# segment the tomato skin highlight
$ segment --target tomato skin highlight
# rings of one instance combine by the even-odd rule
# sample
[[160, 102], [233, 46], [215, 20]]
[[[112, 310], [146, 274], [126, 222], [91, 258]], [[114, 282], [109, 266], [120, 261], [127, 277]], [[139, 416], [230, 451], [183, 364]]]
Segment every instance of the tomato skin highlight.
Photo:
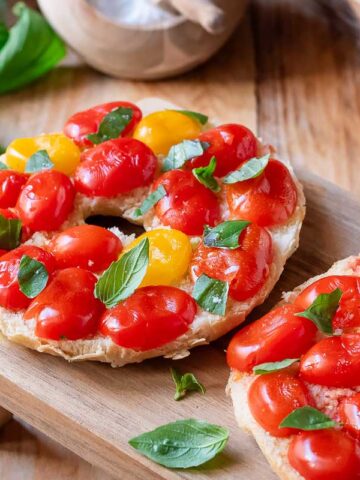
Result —
[[31, 303], [32, 299], [28, 298], [20, 291], [19, 284], [17, 279], [21, 258], [26, 255], [44, 264], [49, 274], [50, 279], [56, 267], [55, 259], [52, 254], [36, 246], [23, 245], [1, 256], [0, 261], [0, 305], [5, 308], [15, 311], [23, 309], [27, 307]]
[[186, 332], [194, 319], [197, 309], [194, 299], [185, 292], [175, 287], [167, 286], [150, 286], [141, 288], [117, 306], [105, 312], [101, 320], [100, 331], [103, 335], [108, 336], [119, 346], [139, 351], [145, 351], [162, 346], [174, 340]]
[[119, 238], [112, 232], [104, 228], [93, 225], [82, 225], [69, 228], [55, 236], [50, 243], [49, 248], [56, 258], [58, 268], [80, 267], [96, 273], [105, 270], [113, 261], [117, 260], [119, 255], [122, 250], [122, 244]]
[[94, 288], [97, 280], [94, 274], [86, 270], [79, 268], [68, 268], [57, 272], [49, 284], [32, 302], [24, 314], [24, 321], [36, 321], [35, 333], [37, 337], [55, 340], [60, 340], [65, 338], [69, 340], [75, 340], [88, 337], [95, 334], [97, 331], [99, 321], [104, 308], [103, 304], [94, 297]]
[[23, 187], [28, 179], [28, 175], [18, 172], [10, 170], [0, 170], [0, 208], [9, 208], [15, 206], [18, 198]]
[[157, 158], [153, 153], [146, 145], [139, 141], [131, 138], [121, 138], [107, 141], [83, 152], [81, 156], [81, 162], [75, 172], [75, 186], [76, 190], [88, 196], [100, 196], [109, 198], [122, 194], [127, 193], [136, 188], [149, 185], [153, 179], [157, 168]]
[[348, 431], [351, 435], [360, 440], [360, 393], [357, 393], [352, 396], [343, 398], [340, 403], [339, 408], [339, 412], [340, 420], [343, 425], [343, 428]]
[[295, 315], [302, 310], [294, 305], [285, 305], [276, 308], [261, 318], [237, 332], [230, 342], [227, 351], [227, 361], [230, 368], [245, 372], [252, 373], [253, 367], [262, 363], [279, 361], [288, 358], [298, 358], [310, 348], [315, 343], [317, 330], [316, 326], [310, 320]]
[[325, 429], [325, 430], [302, 432], [292, 438], [289, 448], [288, 456], [291, 466], [296, 470], [307, 480], [355, 480], [360, 478], [360, 467], [359, 446], [356, 441], [347, 435], [344, 431], [331, 429]]
[[106, 115], [118, 107], [131, 108], [133, 112], [132, 119], [119, 136], [123, 137], [129, 135], [142, 118], [142, 112], [135, 104], [123, 101], [118, 101], [98, 105], [83, 111], [78, 112], [72, 115], [66, 122], [63, 130], [66, 136], [74, 140], [74, 141], [79, 147], [84, 148], [90, 147], [94, 144], [86, 137], [90, 134], [97, 133], [100, 123]]
[[218, 200], [215, 194], [197, 181], [191, 172], [179, 170], [171, 170], [160, 176], [154, 184], [154, 190], [161, 185], [165, 188], [167, 195], [160, 200], [155, 206], [155, 212], [163, 224], [171, 227], [189, 235], [202, 235], [205, 224], [206, 225], [214, 226], [220, 219], [220, 209]]

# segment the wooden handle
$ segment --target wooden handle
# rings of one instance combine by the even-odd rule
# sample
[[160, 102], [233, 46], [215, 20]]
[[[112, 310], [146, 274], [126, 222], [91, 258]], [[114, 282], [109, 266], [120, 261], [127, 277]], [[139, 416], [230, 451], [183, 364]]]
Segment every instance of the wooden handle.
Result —
[[191, 21], [199, 23], [206, 31], [212, 34], [217, 34], [223, 32], [225, 25], [225, 16], [224, 12], [221, 8], [214, 4], [213, 0], [166, 0], [184, 16]]

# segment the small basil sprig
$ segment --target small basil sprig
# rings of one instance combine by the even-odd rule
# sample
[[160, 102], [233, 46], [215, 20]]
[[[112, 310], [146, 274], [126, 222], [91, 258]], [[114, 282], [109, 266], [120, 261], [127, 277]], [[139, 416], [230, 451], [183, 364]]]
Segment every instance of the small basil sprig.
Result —
[[21, 233], [22, 225], [21, 221], [18, 219], [8, 219], [1, 215], [0, 216], [0, 249], [11, 250], [19, 246], [20, 242]]
[[134, 214], [135, 218], [143, 215], [148, 211], [160, 200], [166, 195], [166, 191], [163, 185], [159, 185], [142, 203], [140, 207], [135, 210]]
[[304, 317], [312, 321], [318, 328], [322, 332], [326, 334], [332, 334], [333, 332], [332, 320], [335, 313], [339, 305], [340, 300], [342, 295], [342, 291], [338, 288], [328, 294], [320, 294], [308, 308], [304, 311], [296, 314], [297, 316]]
[[295, 359], [285, 359], [281, 361], [273, 362], [268, 362], [260, 364], [257, 365], [253, 367], [253, 373], [257, 375], [267, 374], [270, 373], [281, 370], [288, 367], [297, 362], [301, 359], [297, 358]]
[[25, 170], [26, 173], [33, 173], [44, 170], [53, 168], [54, 164], [51, 160], [46, 150], [40, 150], [30, 156], [26, 163]]
[[177, 401], [181, 399], [185, 396], [188, 391], [197, 391], [205, 394], [206, 390], [203, 384], [199, 382], [193, 373], [188, 373], [182, 374], [177, 370], [175, 368], [171, 368], [171, 372], [172, 378], [175, 384], [176, 390], [174, 398]]
[[118, 138], [122, 132], [132, 119], [133, 115], [133, 110], [130, 108], [122, 107], [118, 107], [113, 110], [104, 116], [99, 126], [97, 133], [90, 134], [86, 137], [94, 144], [99, 144], [106, 141], [111, 139]]
[[239, 237], [241, 233], [251, 222], [240, 220], [230, 220], [219, 224], [213, 228], [206, 226], [205, 225], [203, 242], [205, 246], [210, 247], [221, 248], [234, 249], [239, 247]]
[[196, 467], [205, 463], [212, 459], [224, 449], [229, 437], [228, 430], [220, 426], [194, 419], [186, 419], [167, 424], [159, 427], [154, 430], [133, 438], [129, 442], [130, 445], [141, 453], [155, 462], [169, 468], [187, 468]]
[[206, 151], [209, 146], [208, 143], [197, 140], [185, 140], [171, 147], [167, 156], [164, 160], [162, 168], [164, 172], [175, 169], [180, 168], [189, 160], [193, 158], [197, 157], [201, 155]]
[[192, 296], [196, 301], [204, 310], [214, 314], [221, 315], [225, 314], [226, 307], [229, 289], [229, 286], [227, 282], [215, 279], [210, 277], [203, 273], [196, 281], [193, 289]]
[[113, 307], [131, 295], [140, 284], [146, 273], [149, 261], [149, 240], [146, 238], [136, 246], [121, 256], [119, 260], [112, 263], [99, 279], [96, 284], [94, 293], [96, 298], [100, 300], [109, 308]]
[[320, 411], [315, 408], [309, 406], [305, 406], [296, 409], [283, 419], [279, 426], [281, 428], [292, 428], [309, 431], [312, 430], [318, 430], [330, 428], [337, 426], [338, 424], [326, 415]]
[[201, 113], [187, 110], [176, 110], [176, 111], [185, 115], [189, 117], [198, 121], [201, 125], [205, 125], [208, 121], [208, 116], [205, 115]]
[[30, 298], [34, 298], [44, 289], [47, 284], [49, 276], [44, 264], [26, 255], [24, 255], [21, 259], [19, 267], [18, 277], [17, 275], [20, 290], [26, 297]]
[[267, 154], [260, 158], [255, 158], [251, 159], [243, 164], [238, 170], [231, 172], [223, 178], [223, 183], [227, 184], [231, 184], [255, 178], [259, 176], [263, 173], [265, 169], [268, 164], [270, 158], [270, 154]]
[[215, 192], [220, 192], [221, 188], [219, 184], [216, 180], [213, 175], [215, 171], [216, 167], [216, 158], [212, 157], [208, 165], [203, 167], [198, 167], [191, 170], [193, 174], [198, 181], [206, 187]]

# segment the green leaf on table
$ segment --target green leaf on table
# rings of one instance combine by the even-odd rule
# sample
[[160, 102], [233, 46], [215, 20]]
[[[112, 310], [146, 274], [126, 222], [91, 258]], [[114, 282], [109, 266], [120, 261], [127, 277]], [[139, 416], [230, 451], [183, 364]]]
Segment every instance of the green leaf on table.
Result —
[[281, 370], [288, 367], [297, 362], [301, 359], [297, 358], [294, 358], [296, 359], [285, 359], [280, 361], [274, 362], [268, 362], [260, 364], [257, 365], [253, 367], [253, 373], [257, 375], [267, 374], [270, 373]]
[[339, 305], [340, 300], [342, 295], [342, 291], [338, 288], [337, 288], [330, 293], [320, 294], [308, 308], [304, 311], [296, 314], [297, 316], [304, 317], [312, 321], [318, 328], [322, 332], [326, 334], [333, 334], [332, 320], [335, 313]]
[[206, 226], [205, 225], [203, 242], [205, 246], [210, 247], [223, 248], [230, 249], [234, 249], [239, 247], [239, 237], [242, 232], [251, 222], [247, 221], [239, 220], [230, 220], [219, 224], [213, 228]]
[[29, 157], [26, 163], [25, 170], [26, 173], [33, 173], [48, 169], [55, 167], [49, 156], [46, 150], [39, 150]]
[[21, 258], [18, 275], [18, 281], [21, 292], [28, 298], [34, 298], [44, 289], [47, 284], [49, 276], [44, 264], [26, 255]]
[[214, 314], [221, 315], [225, 314], [226, 307], [229, 289], [229, 286], [227, 282], [215, 279], [210, 277], [203, 273], [196, 281], [193, 289], [192, 296], [200, 306], [204, 310]]
[[309, 431], [312, 430], [318, 430], [330, 428], [337, 426], [338, 424], [329, 417], [320, 411], [315, 408], [309, 406], [305, 406], [296, 409], [286, 416], [280, 424], [280, 428], [292, 428]]
[[190, 117], [190, 118], [194, 119], [200, 123], [201, 125], [205, 125], [208, 121], [208, 116], [205, 115], [201, 113], [187, 110], [174, 110], [176, 111]]
[[262, 157], [258, 158], [254, 158], [249, 160], [243, 164], [241, 166], [238, 170], [231, 172], [223, 178], [223, 183], [227, 184], [231, 184], [255, 178], [259, 176], [263, 173], [265, 169], [268, 164], [270, 158], [270, 154], [267, 154]]
[[189, 373], [181, 374], [176, 368], [171, 368], [171, 372], [173, 380], [175, 384], [176, 390], [174, 398], [177, 401], [181, 399], [185, 396], [188, 391], [197, 391], [205, 394], [206, 390], [203, 384], [199, 382], [193, 373]]
[[191, 170], [193, 174], [198, 181], [206, 187], [215, 192], [218, 192], [222, 189], [213, 175], [215, 171], [216, 167], [216, 158], [212, 157], [208, 165], [203, 167], [198, 167]]
[[134, 214], [135, 218], [143, 215], [147, 212], [160, 200], [166, 195], [166, 191], [163, 185], [159, 185], [142, 203], [140, 207], [135, 210]]
[[0, 249], [11, 250], [19, 246], [20, 242], [22, 224], [19, 219], [10, 219], [6, 218], [2, 215], [0, 215]]
[[171, 147], [167, 156], [164, 160], [162, 168], [162, 171], [166, 172], [167, 171], [180, 168], [189, 160], [193, 158], [197, 157], [201, 155], [206, 151], [209, 146], [208, 142], [202, 142], [198, 140], [185, 140]]
[[122, 107], [118, 107], [113, 110], [103, 117], [98, 129], [97, 133], [90, 134], [86, 137], [94, 144], [99, 144], [108, 140], [118, 138], [122, 132], [130, 122], [133, 116], [133, 110], [130, 108]]

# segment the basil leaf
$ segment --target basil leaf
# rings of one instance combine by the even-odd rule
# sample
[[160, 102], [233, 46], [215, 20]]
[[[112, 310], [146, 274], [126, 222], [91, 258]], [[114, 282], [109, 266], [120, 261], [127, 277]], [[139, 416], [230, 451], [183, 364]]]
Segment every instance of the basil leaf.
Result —
[[0, 216], [0, 249], [11, 250], [15, 248], [20, 245], [20, 240], [22, 224], [19, 219], [8, 219], [1, 215]]
[[298, 316], [307, 318], [313, 322], [318, 328], [322, 332], [326, 334], [333, 334], [332, 319], [339, 305], [340, 300], [342, 295], [342, 291], [338, 288], [328, 294], [320, 294], [308, 308], [304, 311], [296, 314]]
[[16, 24], [10, 29], [8, 38], [0, 52], [0, 93], [3, 93], [14, 90], [27, 84], [51, 70], [66, 54], [66, 48], [64, 43], [61, 39], [53, 30], [41, 14], [34, 10], [27, 7], [24, 3], [20, 2], [15, 5], [13, 11], [19, 18]]
[[198, 181], [206, 187], [215, 192], [222, 190], [220, 186], [216, 180], [213, 175], [215, 171], [216, 167], [216, 158], [212, 157], [208, 165], [204, 167], [200, 167], [192, 169], [193, 174]]
[[203, 154], [207, 149], [211, 145], [206, 142], [202, 142], [198, 140], [185, 140], [180, 143], [172, 146], [167, 156], [164, 160], [162, 168], [164, 172], [175, 169], [180, 168], [189, 160], [193, 158], [197, 157]]
[[186, 419], [167, 424], [159, 427], [154, 430], [133, 438], [128, 442], [131, 446], [155, 462], [169, 468], [189, 468], [201, 465], [213, 458], [223, 450], [228, 440], [229, 434], [228, 430], [222, 427], [198, 420], [194, 419]]
[[4, 154], [6, 152], [6, 148], [1, 144], [0, 145], [0, 155]]
[[201, 125], [205, 125], [208, 121], [208, 116], [205, 115], [201, 113], [187, 110], [174, 110], [188, 116], [198, 121]]
[[203, 273], [196, 281], [193, 289], [192, 296], [196, 301], [204, 310], [217, 315], [224, 315], [225, 313], [229, 289], [228, 283], [220, 280], [214, 279]]
[[203, 384], [198, 381], [194, 374], [190, 373], [181, 374], [179, 371], [174, 368], [171, 368], [172, 377], [176, 387], [176, 391], [174, 397], [175, 400], [177, 401], [184, 397], [188, 391], [197, 391], [205, 394], [206, 390]]
[[165, 196], [167, 192], [163, 186], [164, 185], [159, 185], [157, 189], [152, 192], [142, 203], [140, 207], [135, 210], [134, 214], [135, 218], [143, 215], [148, 211], [160, 200]]
[[263, 173], [265, 169], [268, 164], [270, 158], [270, 154], [267, 154], [260, 158], [254, 158], [249, 160], [242, 165], [238, 170], [231, 172], [223, 178], [223, 183], [227, 184], [231, 184], [255, 178], [259, 176]]
[[44, 264], [26, 255], [21, 258], [17, 279], [18, 278], [19, 287], [21, 291], [26, 297], [30, 298], [34, 298], [46, 287], [49, 276]]
[[320, 411], [315, 408], [309, 406], [305, 406], [296, 409], [286, 416], [280, 424], [279, 427], [282, 428], [294, 428], [302, 430], [318, 430], [330, 428], [337, 426], [338, 424], [326, 415]]
[[40, 150], [30, 156], [26, 163], [25, 170], [26, 173], [32, 173], [44, 170], [53, 168], [54, 164], [51, 160], [46, 150]]
[[122, 132], [132, 119], [133, 115], [133, 111], [131, 108], [119, 107], [106, 114], [103, 118], [98, 129], [98, 133], [90, 134], [86, 137], [94, 144], [99, 144], [108, 140], [118, 138]]
[[297, 359], [285, 359], [281, 361], [275, 362], [268, 362], [260, 364], [257, 365], [253, 367], [253, 373], [259, 375], [265, 374], [281, 370], [299, 361], [301, 359], [295, 358]]
[[95, 286], [95, 297], [102, 301], [108, 309], [113, 307], [131, 295], [140, 284], [146, 273], [149, 261], [149, 240], [146, 238], [137, 245], [126, 253], [117, 261], [112, 263], [104, 273], [100, 277]]
[[6, 43], [8, 39], [9, 35], [8, 29], [4, 23], [0, 21], [0, 50]]
[[220, 248], [235, 249], [239, 247], [239, 237], [241, 233], [251, 222], [240, 220], [231, 220], [218, 224], [216, 227], [212, 228], [205, 226], [204, 233], [204, 237], [203, 242], [205, 246], [212, 247]]

